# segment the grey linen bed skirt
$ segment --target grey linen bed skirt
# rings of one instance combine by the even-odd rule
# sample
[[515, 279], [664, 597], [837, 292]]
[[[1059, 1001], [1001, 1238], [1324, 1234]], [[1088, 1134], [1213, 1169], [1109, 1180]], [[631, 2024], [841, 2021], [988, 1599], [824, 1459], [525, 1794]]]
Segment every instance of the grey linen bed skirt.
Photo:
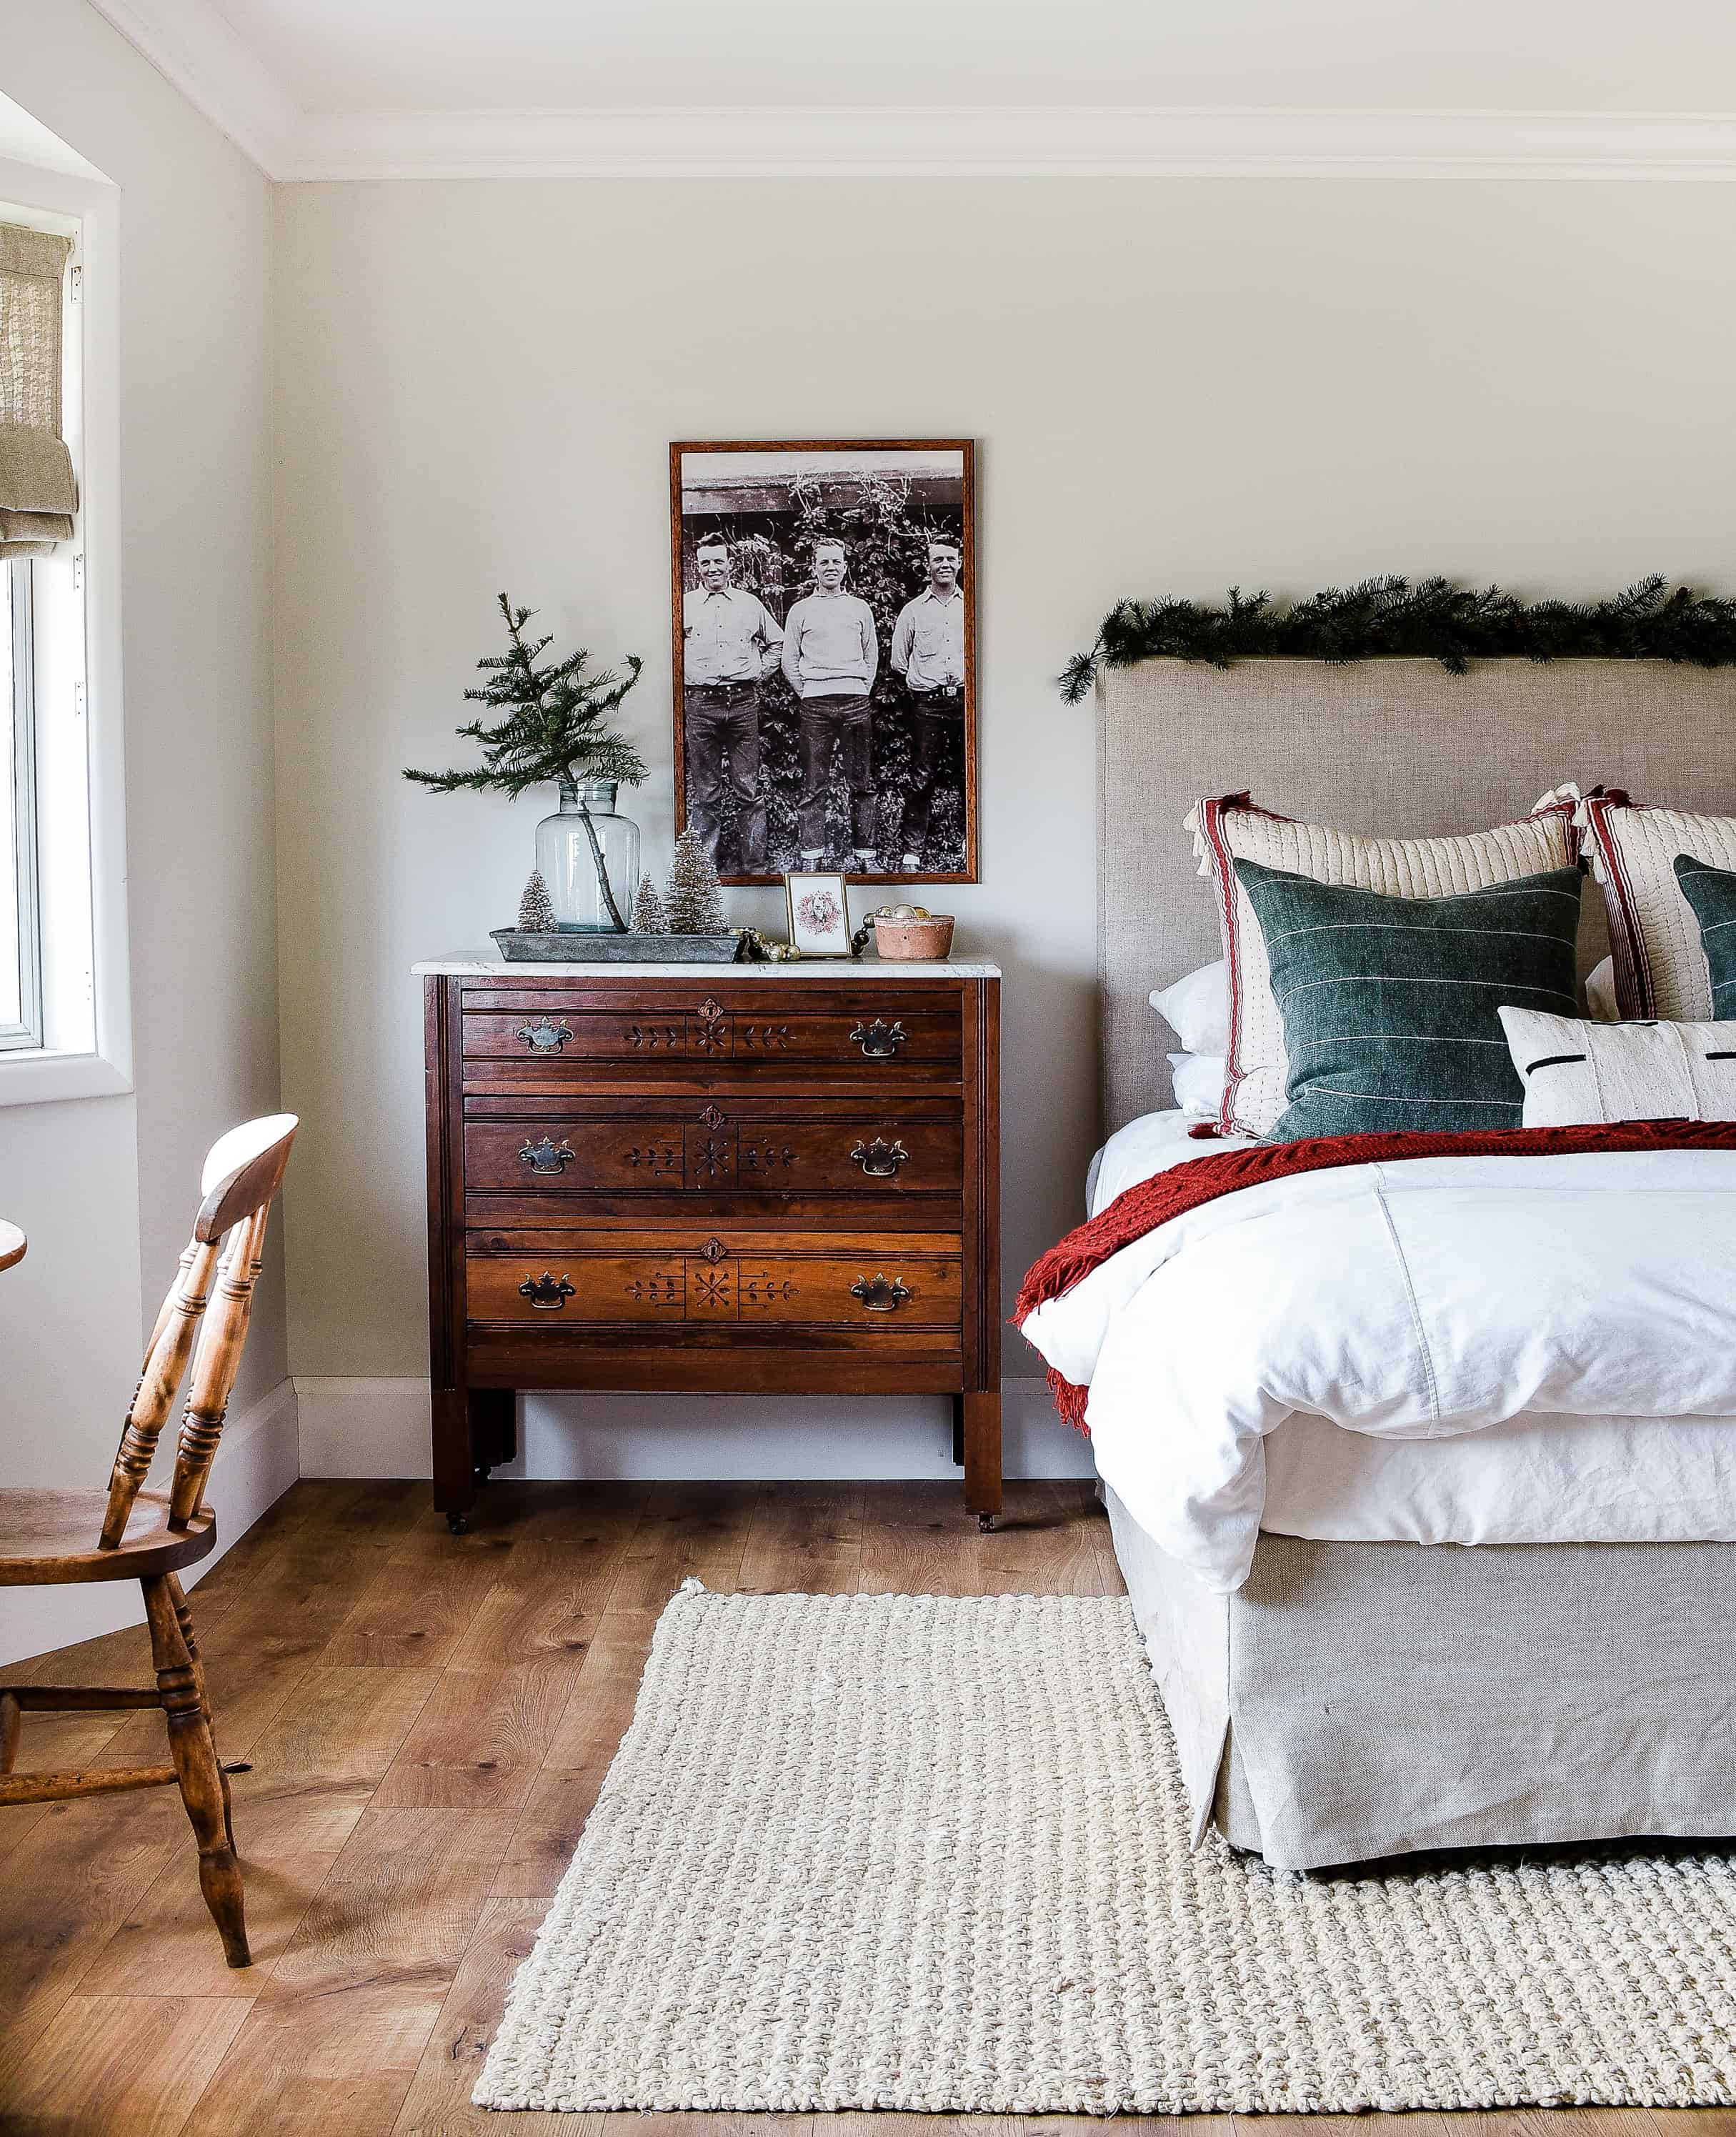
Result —
[[1161, 1550], [1106, 1489], [1114, 1542], [1154, 1673], [1175, 1732], [1197, 1835], [1213, 1817], [1231, 1842], [1286, 1869], [1310, 1869], [1432, 1848], [1568, 1842], [1636, 1836], [1724, 1837], [1736, 1834], [1736, 1544], [1445, 1545], [1325, 1542], [1262, 1533], [1247, 1584], [1220, 1598]]

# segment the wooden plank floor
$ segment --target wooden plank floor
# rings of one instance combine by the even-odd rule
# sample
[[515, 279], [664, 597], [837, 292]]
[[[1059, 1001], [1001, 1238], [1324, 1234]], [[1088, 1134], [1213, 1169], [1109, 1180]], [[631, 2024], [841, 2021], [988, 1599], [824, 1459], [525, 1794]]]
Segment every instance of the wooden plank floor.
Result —
[[[255, 1965], [230, 1973], [199, 1897], [192, 1838], [173, 1791], [0, 1811], [0, 2129], [12, 2137], [457, 2137], [457, 2132], [602, 2137], [1008, 2137], [1068, 2125], [1069, 2118], [483, 2115], [467, 2102], [513, 1969], [528, 1951], [630, 1717], [657, 1612], [689, 1574], [717, 1590], [1121, 1593], [1106, 1525], [1082, 1484], [1013, 1484], [1005, 1525], [986, 1537], [962, 1514], [956, 1487], [916, 1484], [491, 1485], [470, 1535], [450, 1539], [424, 1484], [303, 1482], [192, 1591], [225, 1757], [250, 1764], [234, 1788]], [[1591, 2137], [1736, 2137], [1736, 2115], [1586, 2110], [1453, 2116], [1205, 2118], [1204, 2137], [1281, 2137], [1293, 2120], [1308, 2136], [1379, 2137], [1389, 2123], [1409, 2136]], [[161, 1735], [156, 1716], [27, 1719], [22, 1765], [52, 1765], [147, 1753]], [[0, 1671], [0, 1681], [149, 1682], [142, 1628]]]

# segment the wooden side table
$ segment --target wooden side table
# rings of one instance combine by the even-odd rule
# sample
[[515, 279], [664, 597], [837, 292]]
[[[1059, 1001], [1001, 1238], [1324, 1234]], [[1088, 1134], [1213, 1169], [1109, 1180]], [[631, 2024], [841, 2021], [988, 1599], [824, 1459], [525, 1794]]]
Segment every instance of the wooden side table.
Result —
[[999, 1217], [999, 970], [986, 964], [532, 966], [450, 962], [416, 966], [425, 981], [435, 1502], [458, 1532], [488, 1472], [516, 1451], [513, 1391], [520, 1389], [951, 1395], [967, 1507], [988, 1527], [1001, 1506]]

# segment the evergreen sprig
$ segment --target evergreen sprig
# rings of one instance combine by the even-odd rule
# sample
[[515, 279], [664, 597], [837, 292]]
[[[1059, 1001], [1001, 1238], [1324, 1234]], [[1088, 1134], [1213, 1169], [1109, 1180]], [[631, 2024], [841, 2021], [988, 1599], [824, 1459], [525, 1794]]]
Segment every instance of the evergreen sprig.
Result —
[[588, 651], [582, 648], [563, 659], [538, 663], [553, 640], [551, 634], [529, 642], [523, 628], [534, 611], [513, 605], [503, 591], [497, 598], [512, 641], [508, 653], [482, 658], [476, 664], [491, 678], [482, 688], [466, 689], [464, 695], [504, 715], [493, 723], [482, 716], [458, 728], [458, 735], [479, 743], [484, 762], [479, 767], [438, 772], [406, 769], [404, 777], [439, 792], [498, 790], [513, 798], [539, 782], [579, 785], [587, 780], [605, 780], [631, 786], [644, 782], [648, 771], [636, 747], [606, 724], [638, 679], [643, 663], [626, 655], [625, 676], [611, 669], [586, 676]]
[[1075, 705], [1090, 691], [1097, 672], [1163, 655], [1227, 668], [1246, 658], [1284, 656], [1343, 664], [1378, 656], [1427, 657], [1461, 674], [1474, 658], [1523, 657], [1539, 663], [1559, 658], [1661, 659], [1713, 668], [1736, 663], [1736, 601], [1702, 595], [1655, 575], [1611, 597], [1583, 606], [1556, 600], [1529, 605], [1498, 587], [1465, 589], [1439, 576], [1412, 582], [1397, 576], [1373, 578], [1346, 589], [1329, 588], [1285, 610], [1262, 591], [1248, 597], [1233, 587], [1223, 607], [1181, 600], [1119, 603], [1106, 619], [1092, 648], [1070, 660], [1058, 680], [1063, 701]]

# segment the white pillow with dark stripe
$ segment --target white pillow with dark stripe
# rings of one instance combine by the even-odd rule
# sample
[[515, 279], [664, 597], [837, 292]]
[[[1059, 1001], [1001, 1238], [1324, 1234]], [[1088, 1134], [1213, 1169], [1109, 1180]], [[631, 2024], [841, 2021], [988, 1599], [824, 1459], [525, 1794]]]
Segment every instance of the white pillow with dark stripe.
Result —
[[1503, 1005], [1499, 1012], [1514, 1064], [1524, 1086], [1523, 1125], [1529, 1127], [1661, 1119], [1736, 1120], [1736, 1020], [1609, 1024], [1582, 1020], [1521, 1008]]

